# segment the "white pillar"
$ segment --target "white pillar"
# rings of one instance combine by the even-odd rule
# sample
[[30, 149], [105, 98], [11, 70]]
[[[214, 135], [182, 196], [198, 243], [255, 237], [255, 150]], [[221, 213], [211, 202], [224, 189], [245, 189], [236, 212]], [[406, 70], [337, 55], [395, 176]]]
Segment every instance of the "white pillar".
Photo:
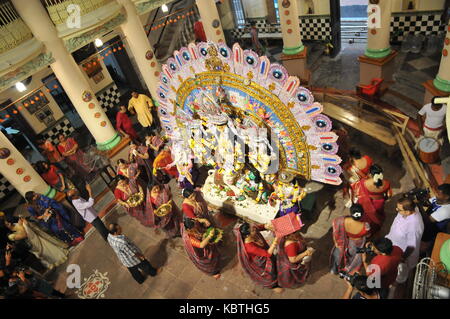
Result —
[[118, 0], [118, 2], [124, 6], [127, 14], [127, 21], [120, 26], [124, 35], [125, 35], [128, 45], [133, 55], [144, 80], [152, 96], [156, 99], [156, 91], [159, 81], [159, 75], [161, 71], [161, 67], [155, 57], [153, 48], [151, 46], [134, 4], [132, 0]]
[[85, 124], [95, 139], [100, 150], [108, 150], [114, 148], [120, 141], [120, 136], [115, 130], [102, 108], [88, 82], [72, 56], [67, 50], [62, 40], [58, 36], [56, 28], [51, 21], [47, 12], [39, 0], [12, 0], [13, 4], [21, 17], [31, 30], [33, 34], [37, 39], [45, 44], [47, 50], [51, 52], [55, 60], [50, 66]]
[[381, 0], [375, 7], [374, 5], [372, 9], [369, 4], [368, 15], [368, 41], [367, 48], [365, 54], [367, 57], [374, 58], [383, 58], [387, 56], [391, 53], [390, 42], [390, 33], [391, 11], [391, 1]]
[[305, 48], [302, 42], [300, 30], [300, 24], [298, 6], [297, 1], [293, 0], [292, 1], [278, 0], [279, 13], [280, 19], [280, 23], [282, 31], [283, 43], [283, 53], [286, 55], [296, 55], [303, 51]]
[[50, 187], [34, 169], [31, 165], [14, 146], [3, 133], [0, 132], [0, 172], [23, 197], [27, 191], [32, 191], [53, 198], [57, 192]]
[[[450, 24], [447, 27], [447, 32], [446, 37], [444, 41], [444, 48], [443, 48], [439, 71], [433, 83], [438, 90], [445, 92], [450, 92], [450, 58], [449, 54], [450, 48]], [[450, 116], [447, 117], [450, 118]]]
[[205, 33], [208, 40], [218, 43], [219, 42], [225, 42], [222, 26], [216, 5], [215, 0], [196, 0], [197, 8], [198, 8]]

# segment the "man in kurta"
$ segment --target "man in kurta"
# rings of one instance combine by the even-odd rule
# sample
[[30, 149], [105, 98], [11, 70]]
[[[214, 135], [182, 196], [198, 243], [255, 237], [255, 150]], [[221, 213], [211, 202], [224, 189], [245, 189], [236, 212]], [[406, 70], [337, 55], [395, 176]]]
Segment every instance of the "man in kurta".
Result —
[[141, 126], [148, 128], [151, 132], [154, 128], [154, 120], [151, 112], [151, 108], [154, 107], [153, 102], [151, 98], [143, 94], [139, 94], [136, 92], [132, 92], [132, 98], [129, 100], [128, 109], [132, 114], [137, 113], [137, 118]]

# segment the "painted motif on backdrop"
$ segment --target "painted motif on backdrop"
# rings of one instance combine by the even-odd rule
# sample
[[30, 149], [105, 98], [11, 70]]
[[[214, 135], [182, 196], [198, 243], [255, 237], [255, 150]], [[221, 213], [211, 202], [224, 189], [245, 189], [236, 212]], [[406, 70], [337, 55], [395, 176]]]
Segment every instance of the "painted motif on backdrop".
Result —
[[96, 299], [105, 298], [105, 293], [108, 289], [111, 283], [107, 276], [108, 272], [102, 273], [95, 269], [93, 274], [91, 274], [88, 278], [84, 278], [84, 282], [81, 286], [77, 291], [77, 296], [81, 299]]

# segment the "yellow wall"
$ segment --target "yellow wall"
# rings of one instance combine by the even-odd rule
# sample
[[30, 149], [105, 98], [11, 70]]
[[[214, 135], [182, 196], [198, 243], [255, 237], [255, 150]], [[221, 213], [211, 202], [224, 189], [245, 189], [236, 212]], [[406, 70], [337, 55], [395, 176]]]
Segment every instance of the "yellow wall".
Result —
[[[445, 0], [415, 0], [416, 2], [416, 9], [413, 11], [428, 11], [443, 10], [445, 2]], [[408, 10], [403, 10], [403, 0], [391, 0], [392, 2], [392, 11], [395, 12], [408, 12]]]
[[[314, 14], [312, 15], [330, 15], [330, 4], [329, 0], [311, 0], [314, 4]], [[299, 11], [299, 15], [307, 15], [308, 13], [308, 4], [306, 4], [310, 1], [304, 0], [297, 0], [298, 4]]]
[[[15, 101], [23, 97], [27, 94], [43, 85], [42, 78], [43, 78], [53, 73], [49, 67], [43, 70], [38, 72], [32, 76], [32, 80], [27, 86], [27, 90], [23, 92], [19, 92], [14, 86], [0, 93], [0, 102], [3, 102], [11, 98], [11, 101]], [[30, 114], [25, 108], [21, 108], [23, 109], [19, 111], [31, 127], [32, 127], [36, 134], [40, 133], [47, 129], [47, 126], [36, 118], [35, 114]], [[57, 103], [55, 101], [50, 93], [46, 91], [46, 87], [43, 87], [41, 91], [44, 93], [49, 103], [48, 105], [53, 113], [55, 120], [61, 119], [64, 115]], [[20, 101], [15, 104], [17, 108], [19, 106], [23, 106]]]

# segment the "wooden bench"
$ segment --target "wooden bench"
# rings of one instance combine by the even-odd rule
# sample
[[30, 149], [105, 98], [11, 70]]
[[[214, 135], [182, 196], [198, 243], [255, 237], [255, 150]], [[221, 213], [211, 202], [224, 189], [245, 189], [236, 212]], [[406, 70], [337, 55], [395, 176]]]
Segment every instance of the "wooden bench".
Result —
[[329, 116], [366, 134], [390, 146], [393, 146], [397, 144], [397, 142], [391, 129], [379, 124], [373, 122], [370, 118], [375, 115], [367, 111], [357, 112], [361, 114], [356, 114], [339, 106], [329, 102], [322, 102], [324, 109], [323, 113]]

